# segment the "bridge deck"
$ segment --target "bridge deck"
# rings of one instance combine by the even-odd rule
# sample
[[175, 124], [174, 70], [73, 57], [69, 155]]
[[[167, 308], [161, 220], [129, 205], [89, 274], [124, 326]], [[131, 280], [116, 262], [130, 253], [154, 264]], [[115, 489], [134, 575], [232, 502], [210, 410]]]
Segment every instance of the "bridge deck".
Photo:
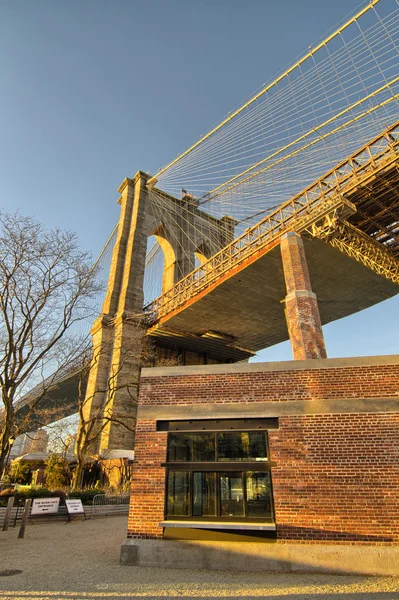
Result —
[[[150, 334], [167, 346], [183, 346], [186, 341], [205, 334], [209, 331], [219, 332], [226, 335], [226, 358], [229, 354], [229, 335], [232, 344], [248, 350], [247, 357], [256, 351], [288, 339], [287, 329], [282, 301], [286, 295], [279, 243], [272, 250], [235, 275], [227, 278], [214, 288], [186, 303], [182, 309], [165, 318], [150, 330]], [[319, 239], [304, 239], [306, 253], [313, 290], [317, 294], [322, 323], [325, 324], [364, 309], [398, 293], [399, 287]], [[196, 338], [196, 347], [209, 344], [208, 339]], [[234, 359], [232, 348], [230, 358]]]
[[[284, 231], [297, 230], [302, 232], [313, 290], [318, 298], [321, 320], [325, 324], [364, 309], [398, 293], [399, 273], [399, 127], [397, 123], [338, 166], [298, 196], [292, 199], [177, 284], [164, 296], [156, 300], [147, 310], [153, 323], [148, 332], [161, 346], [207, 353], [209, 357], [221, 362], [238, 361], [249, 357], [258, 350], [288, 339], [283, 300], [286, 294], [279, 244]], [[64, 404], [66, 415], [76, 410], [78, 373], [73, 369], [48, 392], [47, 401]], [[335, 237], [334, 222], [330, 232], [318, 224], [336, 211], [345, 230], [345, 240]], [[325, 240], [316, 238], [318, 226]], [[351, 236], [355, 239], [351, 247]]]
[[[322, 324], [325, 324], [373, 305], [399, 292], [399, 218], [399, 125], [396, 123], [295, 198], [289, 201], [172, 288], [149, 307], [154, 323], [148, 333], [165, 346], [176, 347], [194, 343], [199, 350], [217, 344], [221, 358], [238, 360], [237, 352], [249, 356], [256, 351], [287, 339], [288, 335], [282, 301], [286, 294], [279, 247], [281, 235], [287, 231], [296, 230], [308, 235], [324, 217], [339, 213], [342, 224], [347, 228], [345, 243], [333, 243], [334, 229], [323, 235], [330, 244], [310, 236], [304, 241], [313, 290], [318, 296]], [[350, 238], [353, 231], [357, 239], [352, 248]], [[389, 266], [386, 270], [381, 263], [386, 260]], [[371, 259], [367, 252], [375, 255]]]

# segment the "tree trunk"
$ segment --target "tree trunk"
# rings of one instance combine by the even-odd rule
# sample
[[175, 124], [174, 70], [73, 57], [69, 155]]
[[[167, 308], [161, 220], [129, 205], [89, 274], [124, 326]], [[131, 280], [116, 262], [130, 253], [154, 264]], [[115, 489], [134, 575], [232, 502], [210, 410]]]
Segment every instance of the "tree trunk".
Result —
[[0, 451], [0, 478], [3, 478], [4, 474], [3, 472], [7, 466], [7, 461], [9, 453], [11, 449], [10, 445], [9, 440], [11, 436], [9, 424], [10, 420], [8, 410], [6, 414], [4, 427], [1, 438]]
[[78, 461], [74, 470], [73, 475], [71, 489], [73, 491], [81, 487], [84, 467], [84, 462], [78, 458]]
[[4, 475], [3, 471], [7, 466], [7, 460], [11, 447], [9, 441], [15, 429], [15, 414], [13, 405], [14, 399], [14, 392], [12, 388], [5, 389], [3, 385], [2, 394], [2, 399], [4, 406], [4, 412], [2, 421], [2, 429], [0, 439], [0, 479]]
[[1, 448], [0, 453], [0, 479], [2, 479], [4, 475], [4, 473], [3, 472], [6, 466], [8, 452], [9, 451], [4, 448]]

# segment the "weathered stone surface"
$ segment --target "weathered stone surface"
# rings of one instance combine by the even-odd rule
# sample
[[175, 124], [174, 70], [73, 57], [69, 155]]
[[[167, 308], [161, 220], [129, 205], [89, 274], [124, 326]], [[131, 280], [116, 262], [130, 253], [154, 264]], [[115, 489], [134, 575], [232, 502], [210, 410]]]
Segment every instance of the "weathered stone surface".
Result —
[[[105, 453], [110, 450], [126, 450], [127, 454], [133, 449], [141, 365], [142, 342], [145, 331], [143, 324], [144, 276], [148, 236], [154, 235], [160, 243], [165, 255], [163, 290], [167, 291], [174, 283], [194, 268], [196, 254], [207, 258], [233, 239], [235, 220], [228, 217], [216, 219], [198, 209], [197, 202], [188, 195], [179, 200], [160, 192], [165, 206], [169, 205], [173, 218], [168, 221], [161, 220], [161, 214], [165, 216], [154, 203], [161, 201], [147, 189], [148, 175], [139, 171], [133, 179], [126, 178], [119, 187], [121, 211], [116, 242], [114, 247], [107, 289], [102, 314], [93, 326], [93, 359], [88, 382], [84, 412], [86, 420], [98, 419], [97, 429], [101, 429], [101, 434], [91, 447], [93, 453]], [[201, 358], [196, 354], [197, 361]]]
[[287, 294], [285, 301], [285, 310], [290, 339], [294, 358], [299, 360], [319, 358], [327, 358], [326, 350], [316, 295], [312, 291], [303, 243], [300, 235], [291, 232], [281, 237], [281, 251]]

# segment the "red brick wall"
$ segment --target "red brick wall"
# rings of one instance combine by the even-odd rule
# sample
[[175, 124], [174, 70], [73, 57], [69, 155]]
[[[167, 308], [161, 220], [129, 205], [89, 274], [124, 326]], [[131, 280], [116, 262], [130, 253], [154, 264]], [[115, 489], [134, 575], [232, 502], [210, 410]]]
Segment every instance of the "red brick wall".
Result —
[[244, 372], [240, 373], [182, 375], [170, 377], [146, 377], [141, 381], [140, 394], [140, 405], [154, 405], [246, 402], [307, 400], [314, 399], [399, 397], [399, 365], [385, 365], [383, 366], [347, 367], [327, 369], [287, 371]]
[[128, 528], [128, 537], [145, 538], [151, 538], [162, 537], [162, 529], [157, 524], [164, 519], [164, 503], [165, 469], [159, 465], [166, 461], [167, 432], [156, 432], [156, 421], [142, 421], [137, 424], [135, 451], [135, 457], [133, 469], [132, 492], [129, 511]]
[[[271, 460], [277, 464], [272, 469], [273, 487], [278, 539], [283, 541], [386, 544], [399, 542], [399, 413], [308, 415], [279, 417], [279, 430], [269, 431]], [[301, 400], [313, 399], [398, 397], [399, 387], [399, 366], [384, 365], [311, 370], [252, 372], [143, 378], [139, 402], [144, 405], [164, 405]], [[164, 518], [164, 491], [165, 473], [160, 463], [166, 461], [166, 433], [156, 432], [156, 422], [139, 420], [137, 428], [132, 497], [129, 519], [128, 537], [162, 537], [162, 529], [157, 525]]]
[[378, 414], [324, 415], [280, 418], [280, 429], [269, 432], [271, 458], [277, 465], [272, 470], [274, 497], [278, 538], [289, 540], [379, 543], [399, 541], [399, 414]]

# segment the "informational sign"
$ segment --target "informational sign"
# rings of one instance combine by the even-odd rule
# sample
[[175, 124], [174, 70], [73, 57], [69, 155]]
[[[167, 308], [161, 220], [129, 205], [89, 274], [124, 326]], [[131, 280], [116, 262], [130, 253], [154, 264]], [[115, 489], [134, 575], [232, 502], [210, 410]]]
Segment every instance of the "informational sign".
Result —
[[82, 502], [80, 499], [73, 499], [71, 500], [66, 500], [66, 503], [68, 514], [84, 514], [84, 511], [83, 507]]
[[31, 513], [33, 515], [37, 515], [54, 514], [58, 512], [60, 497], [56, 498], [42, 498], [34, 499], [33, 501]]

